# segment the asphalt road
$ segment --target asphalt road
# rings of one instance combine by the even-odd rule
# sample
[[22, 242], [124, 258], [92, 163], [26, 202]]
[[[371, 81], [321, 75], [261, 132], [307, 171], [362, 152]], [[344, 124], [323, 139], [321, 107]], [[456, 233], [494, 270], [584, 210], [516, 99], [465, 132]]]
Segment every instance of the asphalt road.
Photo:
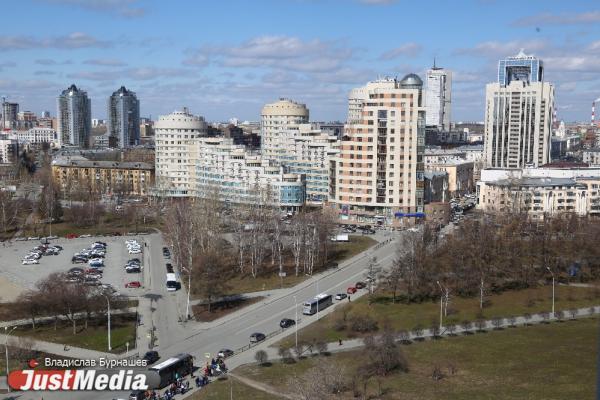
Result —
[[[297, 307], [300, 328], [305, 327], [324, 315], [333, 311], [336, 304], [348, 301], [334, 302], [334, 306], [330, 307], [316, 315], [302, 315], [302, 303], [320, 293], [327, 293], [335, 295], [360, 280], [364, 280], [366, 268], [370, 259], [376, 255], [380, 267], [385, 268], [391, 264], [395, 256], [396, 242], [394, 241], [363, 253], [346, 262], [340, 264], [339, 268], [313, 277], [296, 287], [280, 291], [274, 296], [214, 323], [183, 322], [185, 314], [187, 282], [182, 282], [182, 290], [175, 292], [167, 292], [165, 284], [166, 261], [162, 256], [162, 238], [158, 233], [144, 237], [148, 244], [145, 254], [144, 288], [135, 293], [143, 300], [140, 309], [144, 331], [156, 326], [157, 348], [162, 360], [179, 353], [189, 353], [196, 357], [196, 365], [203, 366], [206, 352], [214, 355], [221, 348], [225, 347], [235, 350], [249, 344], [249, 336], [254, 332], [270, 333], [279, 329], [279, 322], [283, 317], [294, 319]], [[274, 336], [252, 349], [235, 356], [227, 361], [230, 368], [253, 360], [254, 353], [257, 349], [271, 344], [294, 332], [294, 328], [290, 328], [284, 333]], [[89, 393], [82, 392], [69, 394], [70, 399], [99, 399], [126, 398], [128, 393]], [[381, 241], [407, 234], [406, 232], [378, 232], [377, 238]], [[64, 398], [64, 394], [44, 392], [43, 399], [57, 399]], [[24, 393], [18, 399], [41, 399], [40, 393]], [[351, 297], [356, 298], [366, 293], [366, 288]], [[144, 353], [145, 348], [138, 348], [140, 353]]]

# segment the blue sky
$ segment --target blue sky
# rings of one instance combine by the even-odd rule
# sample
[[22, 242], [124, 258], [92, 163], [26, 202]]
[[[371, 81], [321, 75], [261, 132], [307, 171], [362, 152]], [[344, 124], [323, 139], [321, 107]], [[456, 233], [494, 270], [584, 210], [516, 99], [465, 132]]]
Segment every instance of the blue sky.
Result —
[[453, 120], [483, 120], [485, 84], [496, 79], [497, 59], [514, 54], [521, 48], [542, 58], [546, 68], [546, 80], [555, 83], [559, 118], [569, 121], [589, 119], [591, 102], [600, 96], [600, 4], [591, 1], [485, 0], [462, 1], [354, 0], [238, 0], [204, 1], [162, 0], [22, 0], [5, 3], [0, 38], [0, 94], [20, 103], [23, 110], [56, 112], [56, 95], [73, 82], [90, 94], [94, 117], [105, 118], [106, 98], [122, 84], [139, 94], [142, 115], [156, 117], [184, 106], [214, 122], [232, 117], [257, 121], [262, 104], [287, 96], [308, 105], [312, 120], [345, 120], [348, 90], [380, 76], [400, 76], [413, 71], [423, 76], [435, 56], [439, 65], [454, 71], [453, 100]]

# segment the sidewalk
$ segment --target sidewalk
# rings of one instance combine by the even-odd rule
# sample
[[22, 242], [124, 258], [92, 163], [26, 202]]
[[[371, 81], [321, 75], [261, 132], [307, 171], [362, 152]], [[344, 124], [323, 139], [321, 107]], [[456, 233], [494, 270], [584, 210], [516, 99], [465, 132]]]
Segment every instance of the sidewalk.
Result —
[[[69, 346], [67, 351], [63, 344], [48, 342], [29, 338], [25, 338], [29, 341], [33, 343], [32, 349], [61, 356], [73, 358], [93, 359], [106, 358], [121, 358], [119, 354], [106, 353], [82, 348]], [[19, 337], [12, 335], [8, 339], [10, 347], [12, 341], [16, 347], [17, 346]], [[5, 343], [7, 339], [5, 334], [0, 334], [0, 343]]]
[[[31, 325], [31, 319], [27, 318], [27, 319], [12, 320], [8, 321], [4, 321], [0, 322], [0, 328], [16, 326], [27, 325]], [[135, 313], [136, 311], [136, 307], [130, 307], [123, 310], [111, 310], [111, 316], [120, 314]], [[46, 321], [53, 321], [55, 317], [53, 316], [47, 316], [43, 317], [36, 317], [36, 324]], [[86, 318], [84, 313], [81, 313], [74, 318], [78, 320]], [[68, 319], [64, 315], [59, 315], [58, 320], [64, 321]]]

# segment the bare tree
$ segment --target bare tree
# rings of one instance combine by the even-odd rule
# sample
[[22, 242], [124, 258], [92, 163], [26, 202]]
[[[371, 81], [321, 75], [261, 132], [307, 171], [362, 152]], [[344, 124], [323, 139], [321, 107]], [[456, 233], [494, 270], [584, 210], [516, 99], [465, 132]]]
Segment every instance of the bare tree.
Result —
[[346, 372], [343, 366], [324, 361], [316, 364], [316, 366], [310, 369], [304, 374], [300, 376], [296, 375], [291, 378], [288, 384], [291, 392], [295, 393], [299, 400], [322, 400], [328, 398], [332, 395], [340, 393], [347, 387], [346, 376]]
[[368, 336], [364, 339], [366, 359], [365, 369], [378, 376], [385, 376], [393, 371], [398, 370], [404, 372], [408, 372], [408, 363], [402, 351], [400, 346], [396, 343], [394, 335], [391, 331], [387, 330], [378, 337]]
[[501, 328], [503, 322], [503, 318], [499, 317], [494, 317], [491, 322], [492, 322], [493, 328], [497, 330]]
[[470, 321], [466, 320], [465, 319], [462, 323], [461, 321], [461, 327], [464, 333], [469, 332], [472, 328], [472, 324]]
[[484, 331], [487, 325], [486, 321], [483, 319], [477, 319], [475, 322], [475, 327], [478, 329], [476, 330], [480, 332]]
[[456, 329], [456, 325], [452, 323], [448, 323], [447, 325], [446, 323], [446, 331], [447, 331], [449, 336], [454, 336], [455, 334]]
[[258, 363], [259, 365], [263, 365], [267, 363], [268, 359], [268, 355], [266, 351], [262, 350], [258, 350], [255, 354], [254, 358]]
[[293, 347], [294, 352], [297, 358], [301, 358], [303, 355], [305, 348], [304, 343], [300, 342], [298, 342], [298, 344]]

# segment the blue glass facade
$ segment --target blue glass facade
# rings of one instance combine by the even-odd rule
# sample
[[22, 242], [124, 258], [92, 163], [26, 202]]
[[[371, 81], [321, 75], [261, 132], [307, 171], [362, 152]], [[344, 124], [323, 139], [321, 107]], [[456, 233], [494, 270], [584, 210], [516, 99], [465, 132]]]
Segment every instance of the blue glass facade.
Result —
[[543, 82], [543, 61], [532, 56], [527, 56], [521, 53], [515, 57], [509, 57], [499, 61], [498, 68], [498, 83], [504, 86], [509, 85], [511, 81], [539, 82]]

